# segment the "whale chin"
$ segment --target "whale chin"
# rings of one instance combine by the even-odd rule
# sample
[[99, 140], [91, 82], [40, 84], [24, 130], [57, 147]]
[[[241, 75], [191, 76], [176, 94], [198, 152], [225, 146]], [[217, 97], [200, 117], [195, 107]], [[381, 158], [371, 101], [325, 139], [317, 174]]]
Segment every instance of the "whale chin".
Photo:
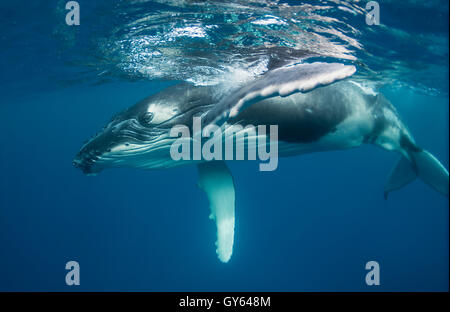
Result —
[[79, 169], [85, 174], [89, 176], [94, 176], [101, 172], [103, 169], [102, 167], [98, 165], [94, 159], [83, 157], [79, 157], [82, 155], [77, 155], [73, 161], [73, 165], [74, 167]]
[[82, 171], [85, 175], [94, 176], [106, 169], [113, 168], [126, 168], [155, 169], [170, 168], [178, 165], [185, 164], [185, 162], [177, 162], [172, 159], [170, 155], [170, 148], [173, 140], [164, 139], [164, 140], [154, 142], [151, 144], [135, 144], [127, 142], [109, 147], [103, 151], [98, 148], [93, 148], [89, 143], [82, 148], [75, 157], [73, 161], [74, 166]]

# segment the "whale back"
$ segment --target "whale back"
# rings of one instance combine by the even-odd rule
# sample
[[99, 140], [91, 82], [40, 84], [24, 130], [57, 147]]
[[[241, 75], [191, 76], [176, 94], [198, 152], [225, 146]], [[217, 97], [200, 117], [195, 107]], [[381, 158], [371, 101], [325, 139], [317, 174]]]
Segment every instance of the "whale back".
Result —
[[[367, 95], [359, 91], [352, 83], [346, 82], [338, 82], [331, 85], [316, 89], [307, 93], [298, 93], [285, 97], [278, 96], [273, 98], [267, 99], [247, 108], [236, 117], [227, 121], [231, 124], [240, 124], [244, 126], [249, 124], [258, 125], [278, 125], [278, 140], [291, 143], [312, 143], [318, 141], [327, 135], [336, 131], [339, 125], [354, 114], [359, 110], [371, 110], [375, 104], [376, 100], [374, 96]], [[360, 119], [361, 123], [371, 121], [364, 119]]]

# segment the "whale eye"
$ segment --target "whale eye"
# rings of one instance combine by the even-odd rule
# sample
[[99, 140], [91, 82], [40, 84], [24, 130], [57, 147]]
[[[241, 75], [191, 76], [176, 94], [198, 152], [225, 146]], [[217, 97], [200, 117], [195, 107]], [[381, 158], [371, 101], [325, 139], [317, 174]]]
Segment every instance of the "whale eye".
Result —
[[144, 124], [148, 124], [146, 125], [150, 124], [154, 117], [154, 113], [152, 112], [146, 112], [140, 116], [140, 121]]

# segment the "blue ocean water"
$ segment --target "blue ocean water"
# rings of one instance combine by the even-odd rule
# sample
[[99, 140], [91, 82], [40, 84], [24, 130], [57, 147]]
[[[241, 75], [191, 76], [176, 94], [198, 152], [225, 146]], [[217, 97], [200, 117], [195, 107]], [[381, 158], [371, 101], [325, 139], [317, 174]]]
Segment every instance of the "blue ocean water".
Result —
[[[373, 146], [280, 159], [278, 169], [272, 172], [259, 172], [257, 162], [229, 162], [236, 186], [236, 230], [233, 256], [227, 265], [218, 261], [215, 251], [215, 225], [210, 219], [207, 198], [197, 186], [197, 169], [191, 166], [163, 170], [111, 169], [91, 178], [72, 166], [72, 161], [83, 142], [102, 127], [112, 115], [146, 97], [180, 81], [204, 85], [229, 77], [239, 68], [256, 75], [289, 58], [337, 60], [357, 66], [356, 80], [377, 88], [393, 103], [419, 145], [431, 152], [448, 168], [449, 164], [448, 132], [449, 116], [448, 79], [448, 1], [380, 1], [381, 26], [366, 26], [363, 9], [366, 2], [338, 1], [256, 1], [249, 4], [243, 1], [201, 3], [185, 1], [96, 1], [80, 1], [81, 25], [68, 27], [65, 23], [65, 1], [37, 1], [22, 7], [12, 1], [1, 1], [0, 6], [1, 67], [0, 98], [0, 291], [403, 291], [448, 291], [449, 267], [449, 200], [417, 180], [383, 200], [383, 186], [398, 156]], [[81, 286], [67, 286], [65, 264], [71, 260], [79, 261], [81, 271]], [[367, 286], [365, 264], [372, 259], [380, 264], [381, 286]]]

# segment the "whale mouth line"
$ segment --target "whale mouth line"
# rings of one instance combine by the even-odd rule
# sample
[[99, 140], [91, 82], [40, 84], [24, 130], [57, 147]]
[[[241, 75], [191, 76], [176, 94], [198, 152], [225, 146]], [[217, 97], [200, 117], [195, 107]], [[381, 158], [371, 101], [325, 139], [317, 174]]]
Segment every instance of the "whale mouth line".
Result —
[[87, 152], [89, 153], [82, 153], [84, 154], [79, 153], [75, 158], [72, 163], [74, 167], [80, 169], [83, 173], [87, 174], [91, 174], [96, 173], [92, 170], [94, 165], [100, 158], [100, 156]]
[[86, 175], [94, 175], [106, 168], [112, 166], [119, 167], [120, 164], [136, 163], [139, 167], [143, 167], [156, 163], [151, 155], [153, 153], [160, 155], [166, 153], [169, 155], [168, 151], [174, 139], [167, 137], [138, 143], [125, 143], [119, 144], [114, 147], [109, 148], [103, 153], [86, 150], [90, 147], [88, 142], [73, 160], [73, 166], [79, 169]]

